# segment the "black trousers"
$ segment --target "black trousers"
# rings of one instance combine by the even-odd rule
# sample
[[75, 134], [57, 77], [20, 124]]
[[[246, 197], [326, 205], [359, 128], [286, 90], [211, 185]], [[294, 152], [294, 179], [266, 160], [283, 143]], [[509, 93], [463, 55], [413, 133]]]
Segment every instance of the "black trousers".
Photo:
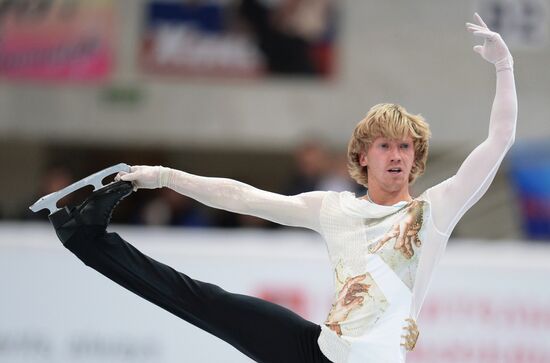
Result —
[[96, 270], [118, 284], [201, 329], [206, 331], [227, 342], [257, 362], [274, 363], [331, 363], [318, 348], [317, 339], [321, 330], [319, 326], [302, 318], [284, 307], [253, 297], [230, 293], [215, 285], [195, 280], [180, 272], [145, 255], [121, 238], [118, 234], [99, 231], [95, 227], [83, 226], [65, 243], [66, 247], [88, 266]]

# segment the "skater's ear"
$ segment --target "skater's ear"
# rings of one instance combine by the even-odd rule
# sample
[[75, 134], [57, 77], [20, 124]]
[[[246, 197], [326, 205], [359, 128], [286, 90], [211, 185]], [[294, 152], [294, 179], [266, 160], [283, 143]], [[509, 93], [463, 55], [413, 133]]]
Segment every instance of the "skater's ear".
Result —
[[362, 151], [359, 156], [359, 162], [360, 166], [364, 167], [368, 165], [368, 161], [366, 153], [363, 151]]

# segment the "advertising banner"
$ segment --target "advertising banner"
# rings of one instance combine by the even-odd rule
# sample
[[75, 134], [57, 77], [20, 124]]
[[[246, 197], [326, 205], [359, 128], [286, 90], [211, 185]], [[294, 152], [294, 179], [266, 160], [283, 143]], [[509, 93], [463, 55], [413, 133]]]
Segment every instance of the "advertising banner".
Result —
[[71, 81], [80, 81], [101, 80], [109, 75], [113, 66], [114, 10], [112, 0], [97, 0], [93, 1], [77, 0], [53, 0], [49, 1], [31, 0], [14, 1], [2, 0], [0, 4], [0, 77], [12, 79]]
[[328, 77], [333, 73], [334, 9], [333, 0], [289, 1], [235, 0], [183, 1], [151, 0], [147, 3], [141, 50], [141, 61], [144, 71], [171, 75], [229, 77], [255, 77], [263, 75], [295, 75], [319, 77]]

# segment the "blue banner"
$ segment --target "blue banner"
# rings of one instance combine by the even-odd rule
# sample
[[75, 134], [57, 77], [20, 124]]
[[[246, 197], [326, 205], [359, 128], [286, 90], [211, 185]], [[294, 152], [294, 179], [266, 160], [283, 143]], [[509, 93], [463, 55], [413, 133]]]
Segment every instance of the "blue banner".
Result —
[[524, 231], [529, 238], [550, 240], [550, 140], [540, 140], [540, 141], [525, 143], [514, 146], [510, 154], [510, 174], [512, 182], [515, 187], [521, 206]]

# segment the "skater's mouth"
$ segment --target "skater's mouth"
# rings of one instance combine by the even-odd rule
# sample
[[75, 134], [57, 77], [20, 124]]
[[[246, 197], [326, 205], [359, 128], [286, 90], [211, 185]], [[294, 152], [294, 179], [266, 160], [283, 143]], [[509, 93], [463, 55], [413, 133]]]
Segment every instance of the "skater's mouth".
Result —
[[393, 168], [386, 170], [389, 172], [393, 174], [398, 174], [402, 173], [402, 169], [398, 167], [397, 168]]

